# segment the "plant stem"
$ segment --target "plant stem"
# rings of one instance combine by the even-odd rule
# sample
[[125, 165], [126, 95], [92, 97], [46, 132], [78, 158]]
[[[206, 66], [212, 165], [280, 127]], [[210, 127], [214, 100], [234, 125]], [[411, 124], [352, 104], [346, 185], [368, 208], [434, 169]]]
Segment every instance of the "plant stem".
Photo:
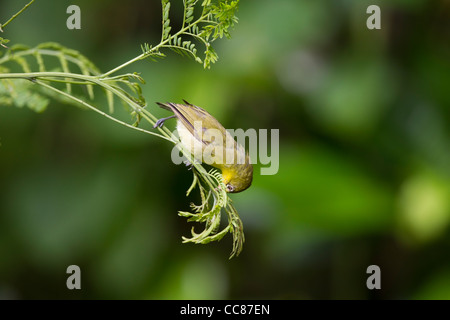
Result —
[[196, 25], [206, 19], [208, 15], [202, 15], [201, 17], [194, 22], [191, 23], [178, 31], [176, 34], [172, 35], [165, 40], [161, 42], [156, 46], [150, 49], [152, 50], [145, 52], [111, 70], [103, 74], [102, 76], [105, 77], [139, 60], [141, 60], [149, 56], [154, 52], [156, 52], [161, 48], [165, 47], [166, 43], [170, 42], [173, 38], [177, 37], [182, 34], [187, 30], [195, 25]]
[[[14, 52], [14, 57], [28, 56], [29, 55], [38, 53], [44, 55], [57, 57], [61, 55], [61, 51], [46, 49], [32, 48], [34, 49], [30, 49], [18, 51]], [[64, 57], [67, 61], [74, 63], [76, 65], [78, 65], [79, 61], [71, 55], [65, 54]], [[0, 58], [0, 64], [2, 64], [11, 60], [11, 57], [8, 53]], [[92, 74], [97, 75], [99, 74], [98, 70], [96, 70], [92, 68], [88, 68], [89, 72]]]
[[19, 15], [31, 5], [35, 0], [31, 0], [28, 4], [24, 6], [21, 10], [12, 16], [8, 21], [3, 24], [0, 24], [0, 29], [2, 32], [1, 28], [3, 28], [5, 27]]
[[41, 86], [53, 91], [79, 103], [100, 114], [103, 116], [107, 117], [109, 119], [127, 127], [138, 131], [157, 136], [167, 140], [173, 142], [172, 140], [156, 133], [137, 127], [135, 127], [116, 118], [115, 118], [108, 114], [98, 109], [86, 102], [74, 96], [56, 88], [47, 84], [44, 82], [40, 80], [36, 80], [35, 83]]
[[70, 78], [94, 83], [110, 91], [121, 99], [127, 102], [132, 108], [153, 125], [156, 123], [156, 118], [149, 112], [138, 105], [121, 92], [103, 81], [105, 79], [99, 79], [99, 76], [93, 76], [78, 74], [59, 72], [31, 72], [29, 73], [6, 73], [0, 74], [0, 79], [24, 79], [32, 81], [37, 84], [46, 88], [54, 91], [72, 100], [77, 102], [102, 115], [114, 121], [127, 127], [159, 137], [176, 144], [176, 146], [191, 163], [202, 176], [205, 182], [216, 195], [217, 198], [217, 191], [214, 190], [215, 186], [212, 179], [204, 168], [193, 159], [189, 151], [185, 150], [171, 134], [171, 133], [166, 127], [158, 128], [162, 134], [160, 134], [136, 127], [117, 119], [82, 100], [77, 98], [70, 94], [49, 85], [42, 81], [36, 80], [39, 79], [49, 81], [60, 81], [52, 78]]
[[49, 81], [54, 81], [56, 80], [51, 78], [70, 78], [94, 83], [113, 93], [132, 107], [135, 111], [139, 113], [149, 122], [154, 125], [156, 122], [156, 118], [150, 112], [143, 113], [144, 109], [135, 102], [129, 98], [122, 92], [93, 76], [77, 74], [58, 72], [33, 72], [29, 73], [6, 73], [0, 74], [0, 79], [24, 79], [32, 81], [35, 83], [52, 90], [93, 110], [114, 121], [133, 129], [157, 136], [173, 143], [177, 143], [170, 134], [171, 133], [158, 128], [162, 134], [145, 130], [131, 125], [121, 121], [113, 117], [85, 102], [77, 98], [70, 94], [55, 88], [42, 81], [38, 81], [37, 79]]

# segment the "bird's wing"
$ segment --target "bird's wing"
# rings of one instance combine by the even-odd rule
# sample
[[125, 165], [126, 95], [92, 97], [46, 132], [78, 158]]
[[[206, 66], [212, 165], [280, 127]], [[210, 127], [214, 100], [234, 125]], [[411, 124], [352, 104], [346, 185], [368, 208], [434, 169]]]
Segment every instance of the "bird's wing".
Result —
[[[221, 132], [225, 131], [222, 125], [212, 116], [208, 112], [201, 108], [191, 104], [184, 100], [187, 104], [163, 103], [156, 102], [162, 108], [173, 112], [176, 116], [191, 134], [195, 137], [200, 140], [206, 145], [210, 144], [213, 140], [208, 139], [210, 136], [204, 134], [207, 129], [216, 129]], [[203, 122], [200, 128], [194, 124], [197, 121]], [[201, 132], [197, 132], [201, 129]]]

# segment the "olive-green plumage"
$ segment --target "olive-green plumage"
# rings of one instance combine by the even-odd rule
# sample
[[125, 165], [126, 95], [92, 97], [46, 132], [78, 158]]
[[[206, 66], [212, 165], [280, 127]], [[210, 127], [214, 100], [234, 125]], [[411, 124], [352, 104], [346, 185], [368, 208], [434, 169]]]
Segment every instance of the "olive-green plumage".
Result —
[[209, 164], [221, 170], [225, 185], [227, 186], [227, 192], [232, 192], [234, 193], [243, 191], [251, 186], [253, 175], [253, 168], [248, 154], [242, 146], [236, 142], [226, 129], [211, 115], [203, 109], [193, 105], [184, 100], [186, 104], [164, 103], [156, 103], [161, 107], [174, 113], [174, 115], [166, 118], [161, 119], [156, 123], [155, 127], [162, 126], [165, 120], [173, 117], [177, 118], [177, 129], [181, 142], [185, 148], [193, 154], [196, 160]]

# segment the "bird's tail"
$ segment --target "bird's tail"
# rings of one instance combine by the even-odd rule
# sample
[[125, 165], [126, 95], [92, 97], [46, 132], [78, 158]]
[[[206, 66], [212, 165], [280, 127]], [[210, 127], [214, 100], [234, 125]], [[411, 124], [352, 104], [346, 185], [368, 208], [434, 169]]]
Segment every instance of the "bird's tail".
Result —
[[174, 112], [173, 111], [173, 110], [171, 106], [170, 107], [170, 103], [163, 103], [157, 102], [155, 103], [159, 105], [158, 106], [166, 110]]

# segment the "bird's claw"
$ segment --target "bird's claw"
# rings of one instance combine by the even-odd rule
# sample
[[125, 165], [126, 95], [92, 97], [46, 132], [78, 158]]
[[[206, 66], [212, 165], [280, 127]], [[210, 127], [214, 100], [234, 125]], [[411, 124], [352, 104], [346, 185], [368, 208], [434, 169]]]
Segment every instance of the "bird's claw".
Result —
[[183, 162], [186, 166], [187, 168], [188, 166], [188, 170], [190, 170], [194, 167], [192, 163], [188, 160], [184, 160]]
[[158, 128], [162, 128], [162, 127], [164, 124], [165, 119], [159, 119], [155, 124], [153, 127], [154, 129], [160, 127]]

